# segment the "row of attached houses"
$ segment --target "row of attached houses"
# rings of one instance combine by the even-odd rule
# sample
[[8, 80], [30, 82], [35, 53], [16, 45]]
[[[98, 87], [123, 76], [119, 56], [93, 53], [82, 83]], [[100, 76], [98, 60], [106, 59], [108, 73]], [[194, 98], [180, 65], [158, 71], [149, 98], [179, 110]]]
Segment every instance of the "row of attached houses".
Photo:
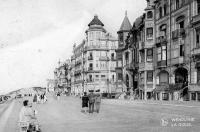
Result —
[[[98, 16], [94, 16], [93, 20], [88, 24], [88, 28], [85, 33], [86, 36], [82, 43], [78, 45], [74, 44], [73, 49], [73, 54], [70, 61], [60, 66], [55, 71], [55, 82], [58, 87], [70, 87], [71, 93], [77, 95], [81, 94], [85, 91], [94, 90], [100, 90], [101, 93], [120, 93], [124, 92], [139, 99], [170, 100], [200, 100], [200, 16], [200, 0], [147, 0], [147, 5], [143, 13], [131, 24], [126, 13], [118, 32], [118, 39], [116, 39], [108, 33], [104, 28], [104, 24], [99, 20]], [[68, 65], [66, 70], [66, 64]]]
[[147, 0], [147, 6], [144, 13], [136, 19], [132, 26], [126, 15], [119, 31], [118, 32], [118, 49], [116, 50], [117, 56], [116, 76], [117, 78], [117, 88], [128, 93], [132, 93], [136, 97], [141, 99], [170, 100], [200, 100], [200, 61], [200, 0]]

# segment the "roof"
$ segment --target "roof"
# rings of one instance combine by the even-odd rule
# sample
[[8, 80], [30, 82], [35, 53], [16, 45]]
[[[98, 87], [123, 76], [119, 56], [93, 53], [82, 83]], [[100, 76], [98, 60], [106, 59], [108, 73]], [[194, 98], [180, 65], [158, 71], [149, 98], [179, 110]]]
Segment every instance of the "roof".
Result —
[[97, 15], [95, 15], [93, 19], [88, 25], [88, 26], [95, 25], [99, 25], [104, 26], [104, 24], [99, 20]]
[[127, 12], [126, 11], [124, 19], [119, 30], [120, 31], [129, 31], [132, 27], [132, 26], [127, 16]]

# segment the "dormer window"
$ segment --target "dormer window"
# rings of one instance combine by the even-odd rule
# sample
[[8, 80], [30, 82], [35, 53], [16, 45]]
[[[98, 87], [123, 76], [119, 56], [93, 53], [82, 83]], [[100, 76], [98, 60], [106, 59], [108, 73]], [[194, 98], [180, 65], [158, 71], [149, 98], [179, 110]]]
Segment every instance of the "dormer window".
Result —
[[149, 19], [153, 18], [153, 14], [152, 11], [148, 11], [147, 14], [147, 19]]

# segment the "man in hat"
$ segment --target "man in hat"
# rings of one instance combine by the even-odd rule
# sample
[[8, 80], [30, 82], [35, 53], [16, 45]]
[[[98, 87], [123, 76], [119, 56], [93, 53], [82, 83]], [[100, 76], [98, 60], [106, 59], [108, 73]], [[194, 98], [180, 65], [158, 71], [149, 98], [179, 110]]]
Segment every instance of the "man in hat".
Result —
[[93, 113], [94, 111], [94, 110], [95, 96], [93, 92], [95, 91], [91, 90], [89, 92], [91, 93], [87, 96], [89, 96], [89, 113]]

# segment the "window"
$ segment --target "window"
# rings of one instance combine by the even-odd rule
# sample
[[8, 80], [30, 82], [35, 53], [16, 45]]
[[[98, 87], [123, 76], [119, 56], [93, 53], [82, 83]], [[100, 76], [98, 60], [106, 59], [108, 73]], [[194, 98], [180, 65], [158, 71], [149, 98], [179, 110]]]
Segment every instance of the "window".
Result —
[[152, 62], [153, 56], [153, 49], [147, 49], [147, 60], [148, 62]]
[[119, 41], [122, 42], [123, 42], [123, 34], [119, 34]]
[[112, 76], [112, 80], [113, 82], [115, 78], [113, 74]]
[[147, 71], [147, 82], [153, 82], [153, 71]]
[[200, 67], [197, 67], [197, 83], [200, 83]]
[[101, 51], [100, 54], [101, 57], [105, 57], [106, 55], [106, 51]]
[[91, 62], [89, 65], [89, 70], [93, 70], [93, 64]]
[[167, 5], [165, 3], [164, 8], [164, 17], [167, 13]]
[[191, 93], [191, 100], [196, 100], [196, 93]]
[[145, 55], [144, 51], [142, 51], [140, 52], [141, 62], [144, 62], [145, 60]]
[[127, 51], [125, 54], [125, 64], [129, 64], [129, 53]]
[[161, 55], [162, 57], [161, 51], [161, 47], [158, 47], [157, 50], [157, 55], [158, 61], [161, 61]]
[[200, 30], [196, 30], [196, 48], [200, 48]]
[[147, 19], [149, 19], [153, 17], [153, 15], [152, 11], [148, 11], [147, 14]]
[[111, 59], [114, 60], [114, 53], [111, 54]]
[[162, 46], [162, 60], [166, 60], [166, 53], [167, 55], [166, 50], [166, 46]]
[[200, 0], [197, 0], [197, 9], [199, 15], [200, 13]]
[[162, 7], [159, 7], [159, 18], [163, 17], [162, 16]]
[[178, 9], [180, 7], [179, 2], [179, 0], [176, 0], [176, 9]]
[[166, 71], [162, 71], [161, 73], [160, 71], [159, 78], [159, 84], [168, 84], [168, 79], [169, 81], [168, 77], [169, 79], [168, 74]]
[[169, 98], [169, 97], [168, 93], [162, 93], [162, 99], [164, 100], [168, 100]]
[[152, 28], [147, 28], [147, 34], [146, 32], [147, 38], [148, 39], [153, 39], [153, 28], [151, 27]]
[[144, 72], [141, 72], [140, 75], [140, 83], [144, 84]]
[[118, 80], [122, 80], [122, 73], [118, 73]]
[[184, 56], [184, 45], [180, 45], [180, 56]]
[[101, 78], [105, 78], [106, 76], [105, 75], [101, 75]]
[[92, 75], [89, 75], [89, 81], [92, 81]]
[[166, 46], [162, 46], [157, 48], [157, 53], [158, 61], [165, 60], [167, 59], [166, 53], [167, 54], [166, 50]]
[[184, 21], [181, 21], [179, 24], [179, 28], [181, 29], [184, 28]]

